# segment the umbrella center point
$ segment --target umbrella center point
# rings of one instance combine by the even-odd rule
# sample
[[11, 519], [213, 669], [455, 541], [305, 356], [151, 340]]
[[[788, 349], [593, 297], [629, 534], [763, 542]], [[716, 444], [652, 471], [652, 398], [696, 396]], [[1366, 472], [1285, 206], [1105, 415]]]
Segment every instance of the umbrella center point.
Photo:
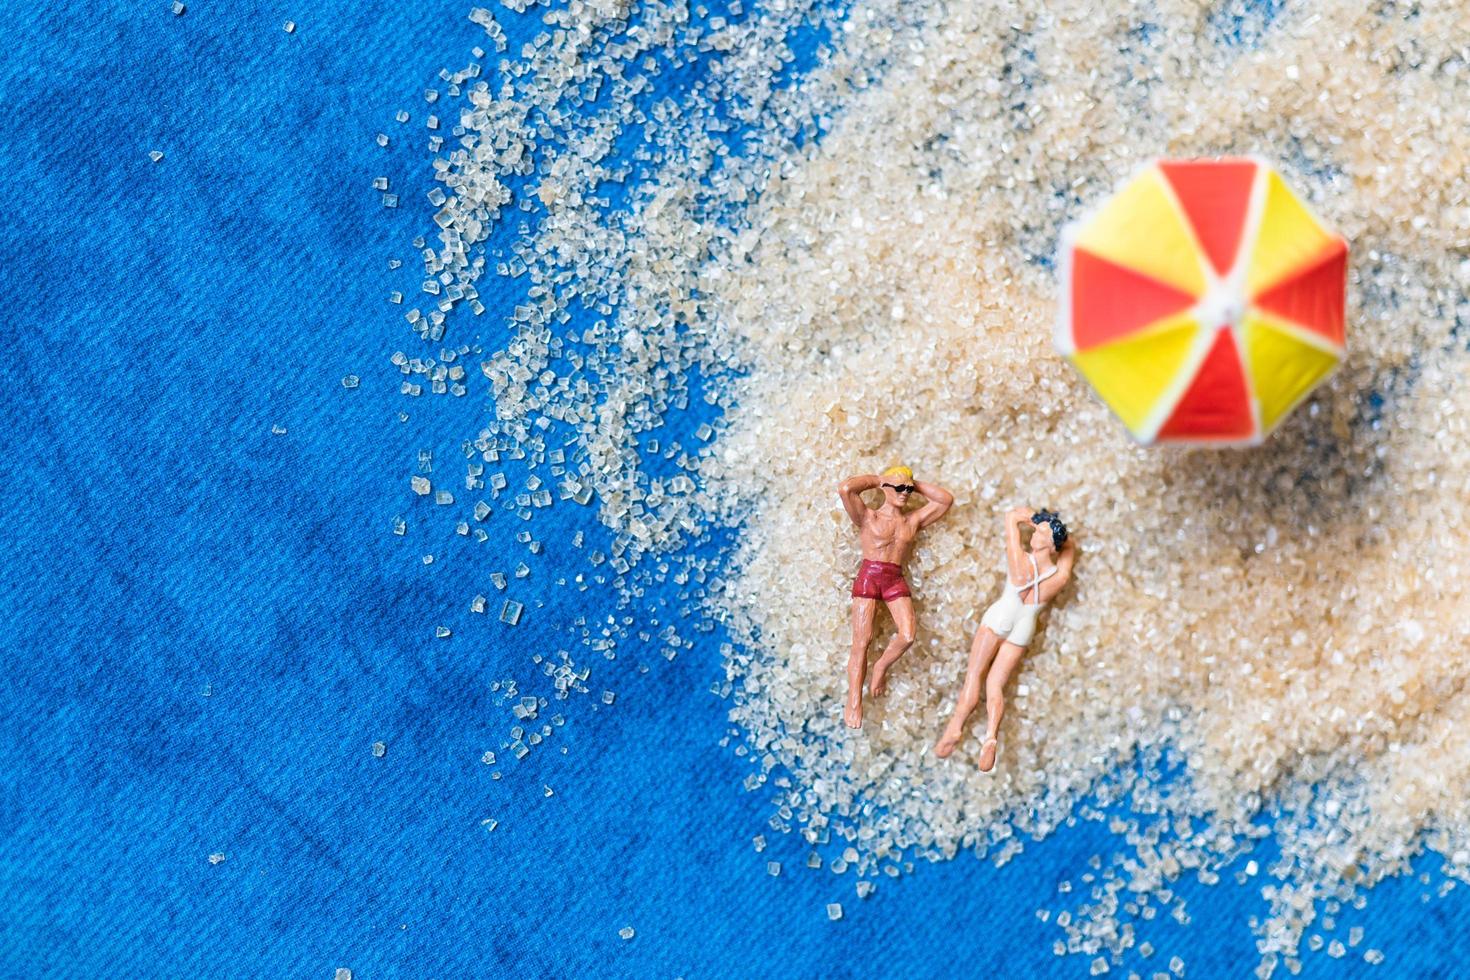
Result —
[[1241, 290], [1233, 284], [1225, 280], [1213, 284], [1197, 306], [1197, 319], [1205, 329], [1228, 329], [1239, 325], [1244, 314], [1246, 304]]

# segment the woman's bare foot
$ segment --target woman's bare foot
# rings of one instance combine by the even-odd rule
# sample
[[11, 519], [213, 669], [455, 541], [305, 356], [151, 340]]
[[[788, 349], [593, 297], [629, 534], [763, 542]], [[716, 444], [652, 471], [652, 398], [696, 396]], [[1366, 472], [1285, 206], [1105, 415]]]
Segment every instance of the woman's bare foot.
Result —
[[961, 726], [947, 725], [940, 739], [936, 744], [933, 751], [937, 757], [946, 758], [951, 755], [963, 737], [963, 730]]
[[854, 729], [861, 728], [862, 722], [862, 712], [861, 695], [856, 699], [849, 699], [844, 710], [844, 720], [846, 727]]
[[983, 742], [979, 762], [979, 769], [984, 772], [990, 772], [994, 766], [998, 749], [998, 743], [996, 738], [988, 735]]

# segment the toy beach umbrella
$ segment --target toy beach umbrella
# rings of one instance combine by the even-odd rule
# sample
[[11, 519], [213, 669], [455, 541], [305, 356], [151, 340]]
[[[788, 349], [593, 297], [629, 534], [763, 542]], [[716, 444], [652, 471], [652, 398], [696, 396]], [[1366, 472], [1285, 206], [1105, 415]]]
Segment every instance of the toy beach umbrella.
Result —
[[1147, 167], [1093, 213], [1063, 231], [1059, 260], [1062, 289], [1056, 343], [1139, 442], [1256, 444], [1343, 359], [1347, 243], [1315, 217], [1268, 164], [1257, 159], [1161, 160]]

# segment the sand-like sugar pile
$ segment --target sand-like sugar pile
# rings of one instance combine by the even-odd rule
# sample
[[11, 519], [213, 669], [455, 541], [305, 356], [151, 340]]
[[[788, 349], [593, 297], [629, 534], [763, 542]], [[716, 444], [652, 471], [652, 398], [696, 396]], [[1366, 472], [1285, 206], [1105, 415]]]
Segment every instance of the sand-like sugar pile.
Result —
[[[1118, 12], [1104, 4], [858, 0], [840, 11], [805, 0], [711, 14], [683, 3], [576, 0], [545, 11], [519, 0], [501, 5], [548, 28], [514, 53], [490, 10], [474, 11], [499, 64], [443, 74], [449, 139], [435, 135], [437, 246], [423, 248], [427, 312], [408, 311], [413, 330], [437, 343], [457, 305], [483, 312], [476, 283], [490, 268], [525, 284], [525, 297], [480, 362], [496, 411], [480, 433], [466, 433], [469, 481], [492, 454], [545, 459], [560, 498], [594, 502], [613, 535], [606, 585], [631, 598], [650, 580], [672, 579], [703, 600], [709, 562], [677, 550], [716, 525], [742, 529], [707, 610], [734, 633], [726, 668], [739, 693], [732, 714], [777, 791], [776, 823], [852, 845], [840, 866], [864, 877], [894, 870], [901, 855], [1014, 854], [1024, 833], [1047, 833], [1092, 794], [1156, 816], [1116, 824], [1137, 854], [1102, 874], [1058, 950], [1122, 960], [1136, 952], [1130, 918], [1183, 910], [1159, 885], [1187, 872], [1211, 881], [1266, 822], [1283, 849], [1263, 891], [1273, 913], [1261, 926], [1264, 972], [1324, 943], [1309, 921], [1430, 842], [1460, 878], [1470, 871], [1470, 746], [1456, 728], [1466, 701], [1466, 538], [1470, 213], [1467, 190], [1470, 11], [1457, 4], [1288, 6], [1273, 23], [1243, 7], [1159, 2]], [[1056, 291], [1049, 261], [1059, 228], [1151, 156], [1261, 152], [1354, 244], [1349, 361], [1263, 448], [1240, 452], [1140, 451], [1048, 344]], [[849, 587], [859, 552], [834, 495], [838, 479], [900, 460], [959, 494], [955, 510], [923, 537], [911, 568], [922, 632], [859, 736], [840, 729]], [[975, 738], [947, 763], [928, 754], [957, 690], [971, 631], [1000, 584], [999, 514], [1016, 502], [1060, 508], [1083, 549], [1076, 576], [1015, 677], [995, 775], [974, 770]], [[706, 451], [662, 436], [665, 418], [688, 407], [696, 373], [711, 404], [737, 406]], [[831, 44], [793, 87], [791, 39], [811, 20], [832, 27]], [[465, 382], [431, 356], [394, 363], [437, 393], [464, 394]], [[655, 77], [702, 60], [694, 87], [654, 98]], [[482, 254], [492, 227], [526, 222], [509, 253]], [[1177, 759], [1186, 777], [1161, 790], [1158, 770]], [[609, 207], [607, 185], [625, 181], [628, 207]], [[652, 452], [683, 472], [655, 478]], [[616, 638], [588, 631], [605, 654]]]
[[[756, 203], [749, 233], [706, 284], [719, 295], [719, 322], [742, 339], [750, 364], [730, 426], [704, 471], [714, 493], [747, 510], [747, 530], [727, 593], [742, 641], [728, 662], [745, 691], [733, 713], [767, 766], [791, 772], [796, 786], [778, 798], [796, 820], [857, 842], [868, 874], [890, 850], [941, 856], [1056, 826], [1082, 794], [1142, 750], [1146, 776], [1167, 744], [1188, 766], [1165, 811], [1216, 822], [1146, 868], [1138, 876], [1222, 865], [1254, 816], [1271, 810], [1284, 856], [1267, 893], [1276, 913], [1263, 927], [1266, 968], [1295, 953], [1315, 900], [1399, 868], [1425, 832], [1461, 875], [1470, 865], [1470, 738], [1457, 728], [1469, 705], [1470, 539], [1464, 535], [1470, 455], [1467, 312], [1470, 129], [1450, 121], [1470, 99], [1470, 68], [1457, 42], [1470, 32], [1470, 9], [1450, 4], [1373, 13], [1346, 2], [1284, 12], [1253, 51], [1218, 45], [1218, 19], [1189, 3], [1118, 15], [1092, 3], [1059, 3], [1042, 13], [1003, 5], [934, 5], [934, 23], [898, 39], [902, 54], [877, 84], [850, 98], [819, 146], [780, 170]], [[1049, 345], [1056, 300], [1051, 256], [1059, 227], [1150, 157], [1262, 152], [1353, 245], [1349, 362], [1261, 448], [1245, 451], [1140, 450]], [[857, 735], [841, 728], [849, 585], [860, 553], [834, 491], [842, 477], [901, 461], [958, 495], [952, 514], [922, 537], [911, 567], [921, 632]], [[1060, 508], [1081, 548], [1075, 579], [1014, 679], [995, 774], [977, 772], [978, 735], [947, 762], [928, 754], [955, 700], [978, 615], [1001, 587], [1001, 514], [1015, 503]], [[1123, 951], [1131, 942], [1115, 900], [1071, 927], [1077, 951]], [[1127, 788], [1162, 803], [1146, 780]]]

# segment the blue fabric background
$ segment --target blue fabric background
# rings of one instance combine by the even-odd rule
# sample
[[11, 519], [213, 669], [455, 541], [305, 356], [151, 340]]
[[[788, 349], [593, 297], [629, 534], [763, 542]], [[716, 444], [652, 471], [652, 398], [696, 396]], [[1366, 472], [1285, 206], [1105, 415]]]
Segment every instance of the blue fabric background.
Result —
[[[765, 796], [741, 789], [748, 765], [718, 743], [729, 727], [709, 683], [721, 676], [716, 633], [671, 663], [633, 643], [615, 663], [587, 659], [570, 631], [574, 617], [612, 612], [607, 590], [577, 593], [554, 582], [592, 569], [565, 541], [576, 528], [601, 541], [591, 512], [562, 502], [529, 526], [548, 547], [513, 593], [528, 609], [515, 629], [464, 608], [493, 570], [510, 571], [518, 522], [497, 513], [491, 550], [455, 535], [406, 485], [421, 447], [448, 461], [486, 410], [480, 397], [409, 405], [387, 360], [396, 348], [421, 353], [387, 295], [389, 255], [417, 264], [408, 240], [430, 228], [422, 91], [484, 40], [462, 0], [402, 4], [190, 2], [183, 18], [153, 0], [138, 5], [12, 4], [5, 13], [3, 237], [5, 485], [1, 617], [8, 628], [0, 698], [0, 975], [327, 976], [343, 965], [360, 978], [439, 976], [1086, 976], [1087, 960], [1052, 956], [1060, 931], [1031, 914], [1112, 840], [1095, 824], [1062, 831], [1001, 870], [969, 858], [922, 868], [859, 902], [850, 877], [806, 871], [801, 840], [769, 831]], [[1360, 922], [1390, 957], [1382, 968], [1310, 955], [1303, 976], [1445, 976], [1470, 953], [1462, 891], [1422, 905], [1424, 887], [1407, 878], [1377, 889], [1366, 912], [1340, 915], [1339, 935]], [[1256, 961], [1246, 915], [1265, 910], [1254, 889], [1182, 883], [1195, 924], [1149, 923], [1157, 969], [1179, 952], [1194, 976], [1244, 976]], [[589, 664], [593, 694], [558, 706], [571, 721], [523, 763], [480, 764], [512, 723], [493, 679], [541, 680], [529, 658], [564, 647]], [[404, 207], [385, 211], [369, 183], [389, 175]], [[502, 13], [514, 44], [540, 26]], [[667, 622], [672, 594], [647, 599]], [[404, 538], [389, 533], [395, 514], [411, 522]], [[843, 921], [826, 921], [829, 901], [845, 905]], [[603, 687], [620, 692], [610, 709], [596, 700]]]

